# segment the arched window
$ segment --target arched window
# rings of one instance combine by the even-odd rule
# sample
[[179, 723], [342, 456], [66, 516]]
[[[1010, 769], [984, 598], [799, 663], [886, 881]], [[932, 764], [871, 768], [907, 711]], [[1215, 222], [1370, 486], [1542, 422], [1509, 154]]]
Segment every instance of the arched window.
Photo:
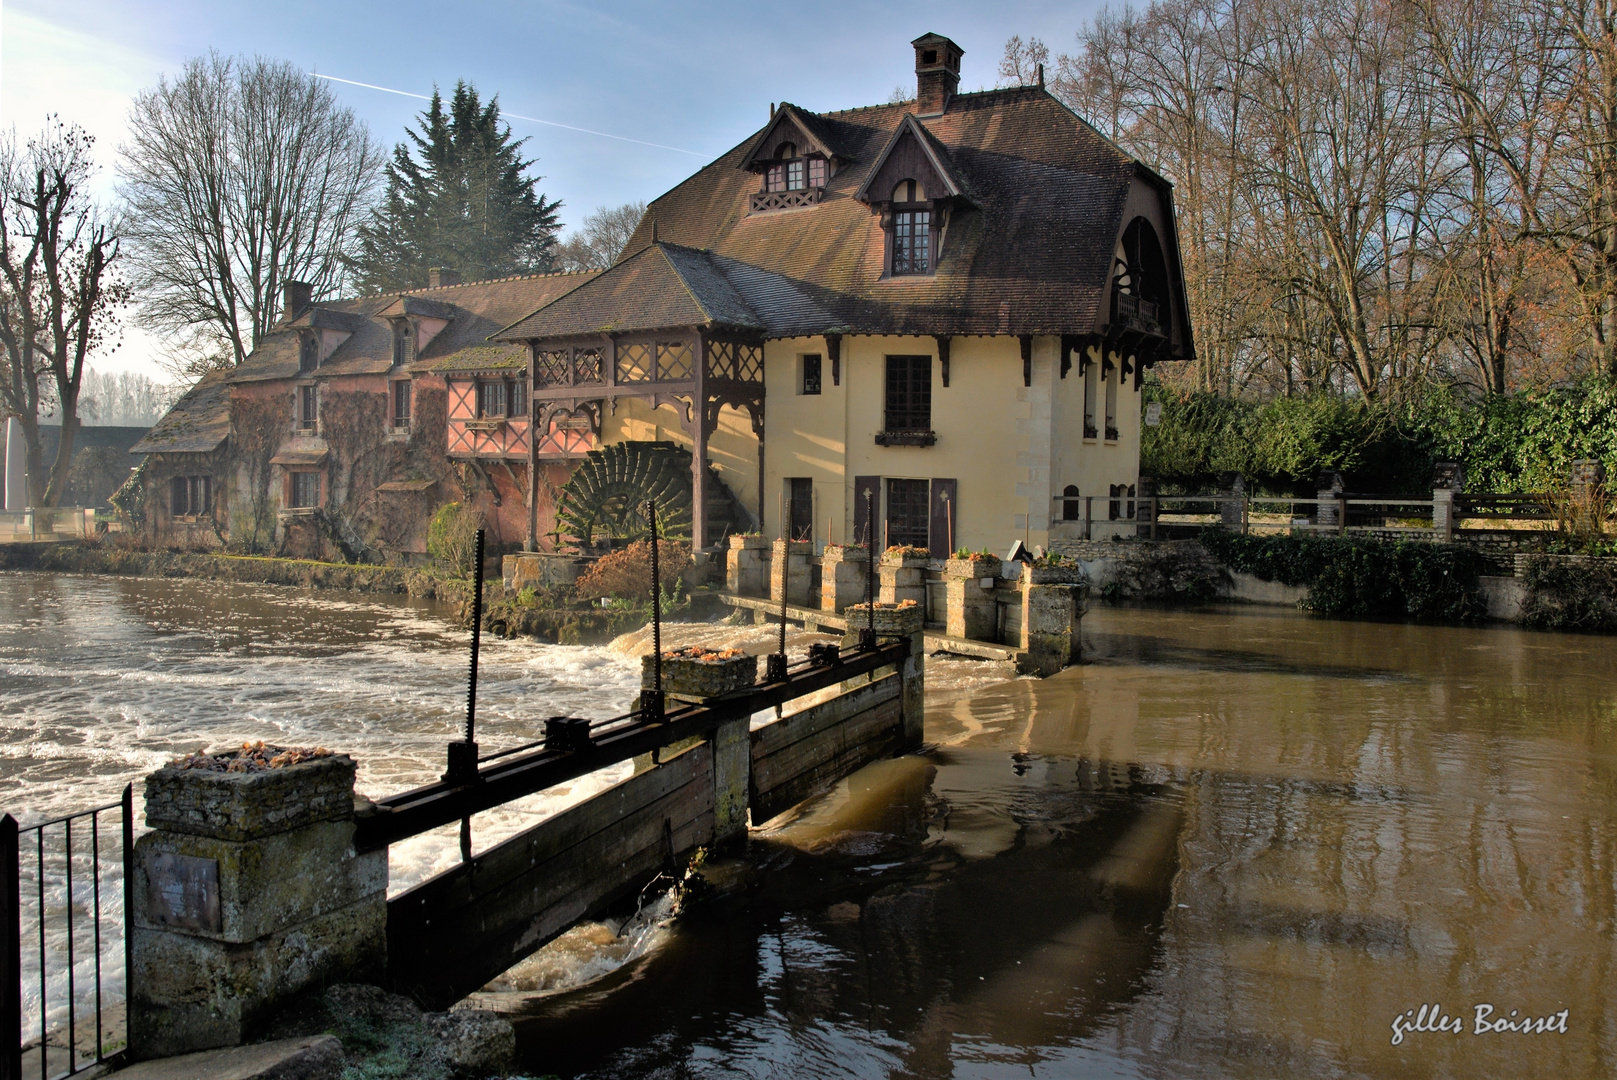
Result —
[[914, 179], [904, 179], [894, 186], [893, 197], [892, 276], [929, 274], [932, 268], [931, 207], [925, 201], [925, 189]]
[[1078, 487], [1074, 485], [1066, 485], [1063, 490], [1063, 502], [1062, 517], [1063, 521], [1080, 521], [1080, 492]]
[[1169, 281], [1163, 251], [1155, 230], [1146, 218], [1134, 218], [1115, 247], [1113, 273], [1114, 321], [1139, 324], [1142, 329], [1159, 329], [1167, 320]]

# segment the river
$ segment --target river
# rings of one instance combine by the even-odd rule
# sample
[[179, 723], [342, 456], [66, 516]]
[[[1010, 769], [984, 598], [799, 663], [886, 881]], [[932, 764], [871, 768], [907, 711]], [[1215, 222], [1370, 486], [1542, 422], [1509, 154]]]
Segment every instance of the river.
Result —
[[[1328, 621], [1281, 609], [1172, 611], [1097, 607], [1084, 621], [1086, 664], [1044, 681], [1008, 678], [1001, 665], [930, 661], [926, 752], [873, 766], [753, 838], [745, 858], [714, 866], [715, 898], [628, 947], [603, 926], [586, 927], [535, 959], [489, 999], [514, 1012], [526, 1067], [565, 1076], [1266, 1077], [1612, 1076], [1617, 1033], [1611, 1001], [1617, 862], [1617, 642], [1593, 636]], [[378, 794], [431, 777], [463, 710], [464, 637], [427, 606], [246, 586], [0, 573], [0, 800], [24, 822], [104, 798], [178, 751], [243, 739], [328, 744], [361, 760], [360, 788]], [[498, 641], [486, 652], [479, 723], [489, 744], [527, 737], [526, 717], [564, 710], [602, 716], [620, 709], [634, 689], [633, 647], [574, 649]], [[395, 888], [457, 857], [448, 833], [392, 854]], [[479, 825], [479, 846], [610, 780], [609, 776]], [[1475, 1032], [1483, 1006], [1488, 1021], [1564, 1015], [1565, 1033]], [[1395, 1031], [1435, 1012], [1460, 1021], [1458, 1031]], [[714, 626], [691, 632], [742, 639], [758, 630]]]

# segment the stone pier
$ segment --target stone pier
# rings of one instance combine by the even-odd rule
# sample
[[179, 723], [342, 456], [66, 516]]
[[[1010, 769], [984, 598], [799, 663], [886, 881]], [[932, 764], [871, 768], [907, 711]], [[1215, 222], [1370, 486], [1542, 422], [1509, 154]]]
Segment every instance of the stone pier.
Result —
[[988, 641], [996, 640], [998, 633], [998, 612], [994, 592], [1002, 567], [1001, 559], [989, 555], [970, 558], [951, 558], [945, 563], [946, 631], [949, 637]]
[[132, 895], [129, 1034], [132, 1057], [142, 1058], [236, 1045], [252, 1039], [275, 1010], [309, 988], [340, 981], [381, 981], [386, 973], [387, 851], [355, 853], [354, 762], [348, 756], [329, 756], [252, 773], [168, 766], [146, 780], [146, 834], [136, 843]]
[[775, 540], [773, 544], [770, 565], [770, 598], [778, 604], [784, 593], [788, 604], [799, 606], [808, 606], [811, 596], [811, 581], [810, 558], [813, 545], [807, 541]]
[[769, 541], [763, 537], [754, 535], [732, 535], [729, 539], [726, 573], [726, 589], [734, 595], [765, 597], [769, 571]]
[[825, 549], [822, 560], [821, 598], [820, 607], [823, 611], [841, 613], [850, 605], [863, 602], [866, 597], [869, 550], [861, 545], [830, 545]]
[[879, 600], [888, 604], [897, 604], [910, 599], [921, 606], [924, 612], [927, 601], [925, 578], [925, 569], [929, 560], [927, 555], [902, 554], [902, 550], [883, 553], [879, 567], [880, 581]]
[[1081, 619], [1087, 607], [1087, 586], [1081, 569], [1076, 566], [1042, 566], [1031, 564], [1022, 566], [1021, 581], [1022, 604], [1021, 654], [1018, 659], [1019, 671], [1044, 677], [1059, 673], [1066, 665], [1079, 661]]

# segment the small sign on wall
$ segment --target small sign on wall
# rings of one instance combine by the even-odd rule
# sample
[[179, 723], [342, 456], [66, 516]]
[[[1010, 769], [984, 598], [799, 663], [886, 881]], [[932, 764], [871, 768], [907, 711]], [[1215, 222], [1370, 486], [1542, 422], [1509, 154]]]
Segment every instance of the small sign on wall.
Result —
[[219, 867], [216, 859], [153, 851], [146, 857], [146, 910], [151, 921], [162, 926], [216, 933], [222, 929], [219, 889]]
[[1144, 422], [1146, 426], [1158, 426], [1160, 422], [1162, 410], [1162, 405], [1158, 402], [1153, 402], [1146, 405], [1144, 417]]

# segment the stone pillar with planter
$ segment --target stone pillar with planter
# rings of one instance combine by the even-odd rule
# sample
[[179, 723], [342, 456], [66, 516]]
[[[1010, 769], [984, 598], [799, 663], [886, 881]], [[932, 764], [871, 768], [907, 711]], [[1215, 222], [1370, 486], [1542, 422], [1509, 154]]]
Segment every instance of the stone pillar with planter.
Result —
[[1341, 473], [1336, 470], [1323, 470], [1316, 481], [1317, 511], [1315, 519], [1318, 526], [1336, 528], [1340, 529], [1345, 523], [1345, 483]]
[[863, 545], [827, 545], [822, 557], [821, 596], [820, 607], [822, 611], [841, 613], [851, 604], [863, 602], [866, 596], [869, 550]]
[[1081, 619], [1086, 609], [1087, 585], [1082, 569], [1075, 564], [1029, 564], [1022, 567], [1021, 580], [1022, 606], [1021, 631], [1021, 650], [1016, 658], [1020, 673], [1046, 677], [1079, 660]]
[[952, 637], [975, 640], [993, 641], [998, 635], [998, 611], [994, 593], [1002, 567], [1001, 560], [993, 555], [981, 554], [947, 560], [944, 568], [946, 604], [946, 633]]
[[[707, 649], [697, 645], [664, 652], [662, 662], [663, 693], [670, 700], [699, 703], [754, 686], [757, 680], [757, 658], [736, 649]], [[750, 716], [718, 726], [710, 738], [713, 757], [715, 842], [722, 842], [745, 835], [748, 811], [751, 759]], [[642, 685], [644, 691], [654, 689], [654, 656], [643, 656]], [[674, 744], [665, 753], [677, 751], [687, 744]]]
[[762, 597], [766, 595], [769, 541], [763, 537], [755, 534], [730, 536], [726, 572], [726, 590], [735, 595]]
[[[924, 632], [925, 612], [921, 604], [911, 601], [892, 603], [877, 601], [873, 621], [878, 644], [883, 644], [902, 639], [909, 642], [909, 654], [900, 667], [904, 742], [906, 748], [918, 747], [922, 741], [924, 730], [924, 676], [925, 642]], [[859, 633], [871, 624], [872, 616], [869, 604], [859, 603], [843, 609], [848, 623], [841, 647], [850, 648], [857, 646]]]
[[146, 821], [151, 830], [136, 843], [132, 887], [128, 1025], [132, 1057], [144, 1058], [238, 1045], [255, 1037], [277, 1009], [310, 988], [342, 981], [380, 982], [386, 974], [387, 851], [355, 852], [355, 763], [347, 756], [258, 746], [179, 760], [146, 778]]
[[777, 604], [781, 601], [784, 591], [788, 605], [809, 606], [812, 597], [810, 562], [813, 544], [808, 541], [774, 540], [770, 563], [770, 599]]
[[921, 606], [924, 615], [927, 599], [924, 573], [931, 556], [926, 549], [907, 547], [892, 547], [883, 552], [879, 566], [880, 582], [879, 600], [889, 604], [897, 604], [909, 599]]

